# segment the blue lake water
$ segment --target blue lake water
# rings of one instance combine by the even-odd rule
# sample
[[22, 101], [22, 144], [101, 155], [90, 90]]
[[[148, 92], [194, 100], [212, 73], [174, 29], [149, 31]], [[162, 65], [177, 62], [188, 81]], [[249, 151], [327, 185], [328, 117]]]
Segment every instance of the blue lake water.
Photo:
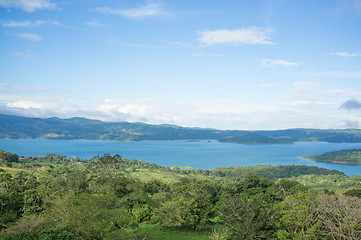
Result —
[[250, 145], [227, 143], [221, 143], [214, 141], [186, 142], [188, 141], [151, 141], [129, 142], [102, 141], [82, 140], [10, 140], [0, 139], [0, 149], [14, 153], [23, 156], [43, 156], [48, 153], [57, 153], [67, 156], [75, 156], [88, 159], [98, 155], [102, 155], [106, 153], [112, 154], [118, 154], [125, 158], [130, 158], [157, 164], [164, 166], [190, 166], [197, 169], [213, 169], [219, 167], [265, 165], [275, 165], [279, 164], [288, 165], [296, 164], [301, 165], [312, 165], [329, 169], [336, 169], [343, 172], [349, 176], [356, 175], [361, 175], [361, 166], [355, 166], [314, 162], [308, 159], [299, 158], [299, 156], [309, 154], [321, 154], [326, 152], [347, 149], [361, 148], [361, 143], [336, 143], [314, 142], [302, 142], [289, 145]]

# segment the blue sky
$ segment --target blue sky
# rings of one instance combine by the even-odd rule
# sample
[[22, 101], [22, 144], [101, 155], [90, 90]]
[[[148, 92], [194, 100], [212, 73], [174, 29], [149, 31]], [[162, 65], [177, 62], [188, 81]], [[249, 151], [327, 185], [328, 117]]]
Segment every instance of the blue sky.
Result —
[[227, 129], [341, 128], [361, 128], [361, 0], [229, 0], [225, 1], [219, 0], [135, 0], [129, 1], [91, 0], [0, 0], [0, 113], [13, 114], [32, 117], [84, 117], [106, 121], [140, 121], [153, 124], [169, 123], [184, 126]]

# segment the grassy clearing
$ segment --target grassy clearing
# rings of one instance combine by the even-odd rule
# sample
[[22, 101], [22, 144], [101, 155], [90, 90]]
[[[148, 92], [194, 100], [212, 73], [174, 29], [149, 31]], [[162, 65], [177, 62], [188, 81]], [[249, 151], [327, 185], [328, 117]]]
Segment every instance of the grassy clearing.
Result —
[[187, 177], [189, 177], [200, 180], [206, 180], [211, 178], [209, 177], [204, 175], [191, 173], [189, 174], [175, 173], [175, 172], [160, 170], [136, 169], [138, 170], [135, 172], [130, 172], [126, 174], [129, 177], [141, 180], [142, 181], [149, 181], [155, 179], [160, 180], [167, 183], [174, 182], [179, 182], [182, 178]]
[[159, 225], [149, 224], [140, 225], [140, 227], [136, 234], [139, 238], [140, 239], [144, 238], [144, 236], [148, 236], [147, 240], [209, 240], [210, 232], [197, 232], [190, 230], [171, 230], [163, 227]]
[[21, 169], [9, 167], [2, 167], [4, 166], [0, 167], [0, 169], [6, 171], [4, 172], [8, 173], [12, 175], [15, 175], [20, 172], [24, 172], [29, 171], [25, 169]]
[[180, 181], [180, 179], [183, 177], [174, 174], [171, 172], [159, 170], [155, 170], [150, 171], [146, 169], [137, 169], [137, 171], [135, 172], [130, 172], [129, 175], [130, 177], [141, 180], [142, 181], [149, 181], [155, 179], [161, 180], [167, 183], [171, 182], [175, 182]]
[[176, 168], [177, 168], [181, 170], [189, 170], [193, 168], [190, 166], [173, 166], [169, 168], [173, 169]]

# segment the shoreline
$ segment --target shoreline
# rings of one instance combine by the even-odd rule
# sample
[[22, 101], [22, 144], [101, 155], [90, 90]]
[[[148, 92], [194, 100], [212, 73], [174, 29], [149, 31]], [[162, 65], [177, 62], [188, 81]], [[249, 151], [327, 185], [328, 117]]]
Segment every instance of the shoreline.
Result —
[[308, 159], [315, 162], [331, 163], [334, 164], [347, 165], [352, 166], [361, 166], [361, 163], [351, 163], [343, 161], [323, 161], [317, 160], [314, 158], [306, 157], [309, 155], [302, 155], [304, 156], [300, 156], [296, 158], [303, 158]]

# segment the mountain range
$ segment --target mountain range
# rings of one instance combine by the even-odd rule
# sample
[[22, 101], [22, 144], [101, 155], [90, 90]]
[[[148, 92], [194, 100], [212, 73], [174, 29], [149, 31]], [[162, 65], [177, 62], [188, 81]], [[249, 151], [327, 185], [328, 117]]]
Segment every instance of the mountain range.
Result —
[[97, 120], [76, 117], [68, 119], [63, 119], [55, 117], [49, 118], [31, 118], [20, 116], [0, 114], [0, 138], [5, 139], [76, 139], [103, 140], [126, 141], [161, 140], [197, 140], [212, 139], [224, 142], [231, 142], [247, 144], [287, 144], [302, 141], [346, 142], [361, 142], [361, 129], [303, 129], [299, 128], [280, 130], [259, 130], [255, 131], [243, 130], [223, 130], [204, 128], [191, 128], [167, 124], [155, 125], [138, 122], [137, 123], [123, 122], [104, 122]]

